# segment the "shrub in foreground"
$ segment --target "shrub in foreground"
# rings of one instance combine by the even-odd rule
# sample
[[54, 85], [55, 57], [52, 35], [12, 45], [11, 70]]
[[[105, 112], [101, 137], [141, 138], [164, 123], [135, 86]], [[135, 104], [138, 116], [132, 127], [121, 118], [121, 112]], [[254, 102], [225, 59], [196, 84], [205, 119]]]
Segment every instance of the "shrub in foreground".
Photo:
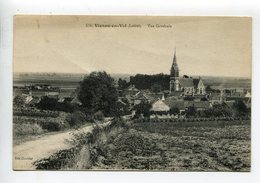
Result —
[[35, 123], [21, 123], [19, 124], [14, 124], [13, 128], [14, 130], [14, 136], [33, 135], [37, 135], [43, 133], [44, 131], [41, 126]]

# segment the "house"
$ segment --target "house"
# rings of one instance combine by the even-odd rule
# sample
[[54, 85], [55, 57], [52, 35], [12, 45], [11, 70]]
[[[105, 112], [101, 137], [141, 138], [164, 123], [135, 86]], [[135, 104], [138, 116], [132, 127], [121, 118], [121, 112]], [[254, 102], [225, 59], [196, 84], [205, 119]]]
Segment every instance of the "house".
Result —
[[219, 104], [223, 102], [223, 95], [222, 97], [221, 93], [215, 92], [211, 93], [210, 93], [207, 98], [208, 98], [208, 99], [212, 105], [217, 104]]
[[73, 104], [82, 105], [81, 101], [79, 100], [77, 96], [75, 96], [71, 101], [70, 103]]
[[21, 96], [25, 102], [25, 104], [29, 104], [33, 99], [33, 97], [29, 95], [25, 94], [22, 94]]
[[31, 106], [35, 106], [37, 104], [41, 101], [41, 98], [39, 97], [34, 97], [28, 104]]
[[189, 107], [193, 107], [197, 110], [200, 111], [210, 109], [208, 108], [212, 107], [212, 106], [209, 101], [189, 101], [179, 100], [172, 98], [166, 98], [165, 100], [161, 99], [154, 102], [152, 105], [151, 111], [156, 112], [168, 112], [171, 110], [169, 109], [178, 108], [180, 112], [186, 111]]
[[123, 95], [128, 95], [132, 96], [137, 94], [139, 91], [135, 86], [136, 85], [130, 85], [129, 87], [125, 89], [123, 93], [125, 94]]

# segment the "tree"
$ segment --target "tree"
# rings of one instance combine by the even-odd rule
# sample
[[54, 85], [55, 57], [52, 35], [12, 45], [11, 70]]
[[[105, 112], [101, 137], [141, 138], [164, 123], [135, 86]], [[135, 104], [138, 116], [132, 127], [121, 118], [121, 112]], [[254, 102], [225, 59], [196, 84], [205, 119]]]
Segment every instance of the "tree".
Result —
[[230, 109], [227, 105], [223, 104], [217, 104], [213, 105], [213, 107], [209, 109], [204, 111], [205, 112], [203, 112], [199, 114], [203, 116], [202, 117], [228, 117], [232, 116], [233, 112], [232, 113], [232, 109]]
[[58, 100], [53, 98], [50, 98], [46, 96], [44, 97], [43, 97], [39, 103], [38, 102], [37, 106], [39, 109], [48, 110], [56, 110], [58, 104]]
[[79, 111], [76, 111], [71, 114], [69, 119], [67, 119], [70, 126], [78, 128], [79, 127], [84, 124], [87, 120], [87, 118], [85, 114], [83, 112]]
[[235, 109], [235, 114], [238, 116], [246, 116], [250, 114], [250, 111], [247, 107], [243, 101], [236, 101], [233, 105], [234, 111]]
[[172, 108], [171, 108], [169, 112], [171, 113], [169, 114], [174, 114], [175, 115], [180, 113], [180, 112], [179, 108], [175, 107], [174, 107]]
[[207, 85], [205, 90], [206, 90], [207, 93], [209, 93], [213, 91], [213, 89], [209, 86], [211, 85]]
[[193, 106], [189, 106], [187, 110], [186, 115], [188, 117], [192, 117], [196, 116], [196, 108]]
[[78, 97], [84, 107], [92, 113], [94, 113], [98, 111], [102, 111], [105, 116], [109, 116], [113, 115], [113, 111], [116, 106], [116, 102], [118, 99], [118, 94], [115, 85], [114, 79], [109, 75], [105, 72], [93, 72], [86, 76], [85, 76], [82, 82], [80, 82], [79, 92], [78, 93]]
[[129, 85], [127, 81], [120, 78], [119, 77], [118, 84], [118, 88], [122, 90], [127, 88]]
[[151, 89], [152, 85], [154, 85], [156, 83], [160, 85], [162, 87], [159, 89], [163, 90], [167, 90], [169, 89], [170, 75], [164, 74], [160, 73], [162, 74], [149, 75], [145, 74], [136, 74], [135, 76], [131, 76], [130, 79], [130, 84], [135, 85], [137, 89]]
[[150, 115], [150, 111], [151, 107], [152, 107], [150, 103], [143, 101], [141, 103], [136, 105], [135, 107], [134, 105], [134, 109], [136, 112], [135, 114], [138, 116], [140, 116], [142, 113], [144, 117], [149, 117]]

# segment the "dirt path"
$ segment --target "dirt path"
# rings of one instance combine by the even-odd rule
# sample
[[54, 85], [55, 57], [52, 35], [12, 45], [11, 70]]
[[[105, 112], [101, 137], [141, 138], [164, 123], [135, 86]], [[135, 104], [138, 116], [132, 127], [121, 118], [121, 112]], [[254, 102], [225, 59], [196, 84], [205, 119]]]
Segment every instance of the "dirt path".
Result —
[[[71, 144], [67, 143], [66, 140], [71, 139], [75, 133], [87, 132], [91, 132], [93, 128], [93, 126], [87, 126], [77, 130], [72, 130], [55, 134], [47, 135], [34, 140], [29, 141], [16, 145], [13, 146], [13, 169], [16, 170], [35, 170], [35, 168], [33, 164], [34, 161], [44, 158], [46, 158], [57, 152], [71, 147]], [[110, 122], [107, 122], [102, 125], [106, 125]]]

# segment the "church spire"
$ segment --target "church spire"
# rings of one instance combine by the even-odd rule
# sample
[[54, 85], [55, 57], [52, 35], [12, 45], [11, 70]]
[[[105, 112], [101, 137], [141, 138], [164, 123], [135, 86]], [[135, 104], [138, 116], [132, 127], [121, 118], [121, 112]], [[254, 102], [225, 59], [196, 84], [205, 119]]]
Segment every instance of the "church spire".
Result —
[[174, 54], [173, 61], [171, 69], [171, 74], [170, 72], [171, 77], [179, 77], [179, 69], [177, 64], [176, 51], [176, 47], [174, 50]]

